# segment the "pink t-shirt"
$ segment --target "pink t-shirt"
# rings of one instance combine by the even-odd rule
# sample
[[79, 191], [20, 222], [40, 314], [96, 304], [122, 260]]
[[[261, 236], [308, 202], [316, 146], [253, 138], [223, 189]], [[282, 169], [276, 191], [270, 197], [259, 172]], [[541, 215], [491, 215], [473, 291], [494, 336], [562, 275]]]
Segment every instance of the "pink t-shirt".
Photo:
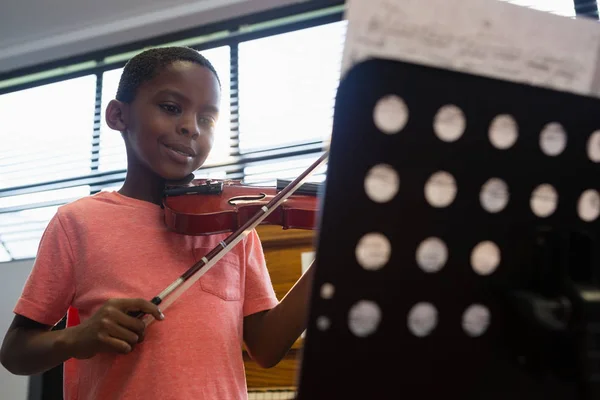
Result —
[[[277, 301], [265, 263], [262, 247], [257, 232], [252, 232], [182, 295], [165, 312], [165, 320], [155, 322], [148, 327], [145, 340], [128, 355], [100, 354], [88, 360], [69, 360], [65, 363], [64, 376], [65, 400], [145, 399], [221, 399], [234, 400], [247, 398], [246, 380], [242, 355], [243, 331], [243, 317], [275, 306]], [[116, 192], [101, 192], [61, 207], [49, 224], [42, 238], [33, 270], [13, 311], [43, 324], [54, 325], [63, 317], [70, 306], [77, 309], [82, 322], [89, 318], [107, 299], [141, 297], [149, 300], [160, 292], [228, 235], [186, 236], [168, 231], [163, 221], [163, 211], [159, 206], [123, 196]]]

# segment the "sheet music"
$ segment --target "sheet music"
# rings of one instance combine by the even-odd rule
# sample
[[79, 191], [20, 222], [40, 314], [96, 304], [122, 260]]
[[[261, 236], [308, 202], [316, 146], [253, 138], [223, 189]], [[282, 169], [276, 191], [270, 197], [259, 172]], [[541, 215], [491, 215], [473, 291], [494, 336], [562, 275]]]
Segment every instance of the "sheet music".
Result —
[[600, 47], [600, 25], [592, 20], [574, 19], [495, 0], [348, 0], [346, 12], [348, 27], [342, 65], [343, 76], [353, 64], [372, 57], [394, 59], [523, 83], [600, 97], [600, 82], [598, 67], [598, 58]]

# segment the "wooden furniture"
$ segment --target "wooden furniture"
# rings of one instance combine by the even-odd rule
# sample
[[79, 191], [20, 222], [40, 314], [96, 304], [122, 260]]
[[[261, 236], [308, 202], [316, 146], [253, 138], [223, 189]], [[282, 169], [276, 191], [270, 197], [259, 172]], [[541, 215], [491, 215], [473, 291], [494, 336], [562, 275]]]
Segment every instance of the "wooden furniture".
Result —
[[[302, 253], [314, 251], [314, 231], [304, 230], [284, 230], [277, 226], [262, 225], [256, 228], [262, 242], [267, 265], [276, 294], [279, 299], [283, 298], [302, 275]], [[273, 368], [266, 369], [259, 366], [244, 352], [244, 356], [248, 389], [271, 389], [296, 387], [300, 352], [304, 341], [300, 337], [283, 360]]]

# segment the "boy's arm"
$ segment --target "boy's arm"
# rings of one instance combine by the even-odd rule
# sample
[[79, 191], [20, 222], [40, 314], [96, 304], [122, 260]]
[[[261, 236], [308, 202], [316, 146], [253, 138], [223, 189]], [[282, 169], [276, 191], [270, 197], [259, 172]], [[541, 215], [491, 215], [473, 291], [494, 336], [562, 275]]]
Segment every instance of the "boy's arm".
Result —
[[164, 316], [157, 306], [144, 299], [110, 299], [88, 319], [76, 326], [56, 331], [50, 331], [51, 327], [17, 314], [14, 319], [4, 339], [0, 353], [0, 361], [7, 370], [16, 375], [31, 375], [44, 372], [64, 362], [70, 358], [87, 359], [100, 352], [105, 352], [126, 354], [132, 351], [136, 344], [143, 341], [146, 325], [142, 320], [129, 316], [128, 311], [141, 311], [148, 314], [152, 314], [156, 320], [163, 320]]
[[258, 364], [266, 369], [278, 364], [305, 329], [308, 316], [308, 305], [315, 267], [313, 263], [276, 307], [269, 310], [249, 315], [244, 320], [244, 340], [249, 353]]
[[44, 372], [62, 363], [71, 357], [67, 348], [65, 335], [69, 332], [65, 330], [50, 331], [51, 326], [42, 324], [20, 315], [16, 315], [13, 320], [4, 339], [0, 353], [0, 360], [3, 366], [10, 372], [17, 375], [31, 375]]

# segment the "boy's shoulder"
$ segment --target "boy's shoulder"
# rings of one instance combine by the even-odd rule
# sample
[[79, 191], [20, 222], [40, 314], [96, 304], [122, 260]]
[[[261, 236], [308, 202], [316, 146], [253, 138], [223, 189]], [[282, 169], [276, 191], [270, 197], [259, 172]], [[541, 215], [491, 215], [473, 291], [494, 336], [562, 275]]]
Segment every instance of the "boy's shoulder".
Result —
[[95, 194], [85, 196], [58, 207], [57, 211], [57, 215], [61, 220], [66, 219], [78, 219], [85, 215], [105, 212], [111, 209], [111, 205], [118, 205], [119, 201], [119, 196], [114, 192], [99, 192]]
[[115, 200], [114, 192], [98, 192], [98, 193], [82, 197], [67, 203], [58, 207], [58, 211], [62, 213], [70, 213], [78, 210], [85, 209], [101, 207], [108, 201]]

